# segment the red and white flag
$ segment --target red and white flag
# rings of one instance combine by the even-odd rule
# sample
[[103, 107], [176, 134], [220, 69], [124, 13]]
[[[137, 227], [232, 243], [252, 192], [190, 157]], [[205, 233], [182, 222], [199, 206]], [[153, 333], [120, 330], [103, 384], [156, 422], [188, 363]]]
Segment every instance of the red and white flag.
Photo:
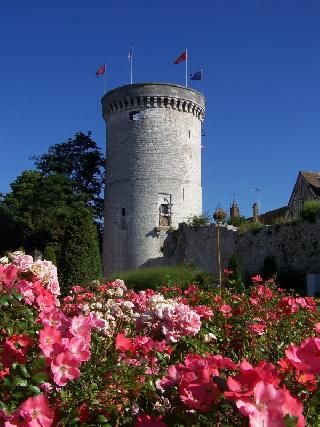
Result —
[[96, 77], [98, 77], [105, 74], [106, 72], [106, 64], [104, 64], [100, 66], [96, 72]]
[[174, 64], [178, 64], [187, 60], [187, 50], [186, 50], [180, 54], [174, 62]]

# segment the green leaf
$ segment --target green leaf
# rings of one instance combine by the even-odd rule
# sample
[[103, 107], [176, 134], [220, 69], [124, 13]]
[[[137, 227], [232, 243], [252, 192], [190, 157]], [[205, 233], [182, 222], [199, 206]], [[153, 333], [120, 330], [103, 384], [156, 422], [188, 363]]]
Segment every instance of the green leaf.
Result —
[[15, 391], [11, 393], [12, 396], [16, 398], [18, 398], [25, 397], [25, 393], [21, 391]]
[[8, 306], [9, 304], [10, 299], [12, 298], [11, 295], [5, 295], [1, 297], [0, 300], [0, 307], [1, 305], [5, 306]]
[[28, 385], [28, 381], [27, 380], [20, 377], [18, 377], [14, 379], [13, 384], [15, 386], [26, 387]]
[[2, 401], [0, 401], [0, 410], [6, 410], [7, 407], [6, 406], [4, 402]]
[[29, 387], [28, 387], [30, 391], [37, 394], [41, 393], [41, 391], [39, 387], [33, 385], [29, 385]]
[[19, 300], [19, 301], [23, 299], [21, 298], [23, 298], [21, 294], [15, 291], [14, 291], [12, 295], [13, 295], [15, 299]]
[[42, 356], [39, 357], [33, 361], [32, 365], [32, 369], [34, 370], [38, 370], [42, 368], [43, 368], [43, 367], [45, 363], [45, 358]]
[[11, 327], [7, 327], [6, 329], [9, 336], [12, 336], [13, 334], [13, 328]]
[[9, 377], [5, 377], [3, 381], [3, 384], [7, 387], [11, 388], [11, 381]]
[[98, 421], [102, 423], [105, 423], [109, 420], [103, 415], [99, 415], [98, 417]]
[[287, 415], [284, 419], [285, 426], [288, 427], [296, 427], [298, 422], [298, 417], [294, 416]]
[[28, 378], [29, 376], [30, 378], [30, 375], [25, 366], [26, 365], [19, 365], [19, 368], [23, 376]]
[[37, 383], [42, 383], [47, 381], [48, 379], [48, 375], [46, 373], [42, 372], [39, 372], [35, 374], [32, 377], [32, 381], [36, 382]]

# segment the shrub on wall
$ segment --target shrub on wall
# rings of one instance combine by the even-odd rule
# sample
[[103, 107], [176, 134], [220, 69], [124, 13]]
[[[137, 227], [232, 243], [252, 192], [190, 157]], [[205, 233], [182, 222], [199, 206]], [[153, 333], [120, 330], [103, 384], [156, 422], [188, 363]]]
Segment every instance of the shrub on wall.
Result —
[[242, 224], [240, 224], [239, 229], [238, 229], [241, 234], [248, 232], [252, 232], [253, 234], [257, 234], [264, 226], [263, 224], [254, 222], [245, 222]]
[[187, 220], [187, 224], [192, 227], [196, 227], [210, 224], [210, 218], [208, 214], [206, 213], [204, 213], [200, 215], [195, 215], [191, 217]]
[[320, 200], [306, 200], [304, 204], [301, 214], [302, 219], [303, 219], [310, 222], [315, 222], [318, 217], [320, 217]]
[[230, 217], [227, 222], [228, 225], [231, 225], [235, 227], [239, 227], [241, 225], [245, 223], [245, 217], [241, 216], [239, 217]]

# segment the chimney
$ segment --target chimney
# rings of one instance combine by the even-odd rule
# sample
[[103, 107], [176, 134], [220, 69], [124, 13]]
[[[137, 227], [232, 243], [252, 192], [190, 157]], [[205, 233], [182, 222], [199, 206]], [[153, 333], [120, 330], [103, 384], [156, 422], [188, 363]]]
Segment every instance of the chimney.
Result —
[[238, 205], [234, 200], [230, 208], [230, 217], [232, 218], [236, 218], [240, 217], [240, 210]]

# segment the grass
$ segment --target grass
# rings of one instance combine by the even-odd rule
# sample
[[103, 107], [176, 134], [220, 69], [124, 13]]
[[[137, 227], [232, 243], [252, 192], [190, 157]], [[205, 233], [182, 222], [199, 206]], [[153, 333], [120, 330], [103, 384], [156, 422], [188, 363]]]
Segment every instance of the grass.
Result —
[[173, 285], [186, 286], [193, 282], [201, 282], [204, 275], [207, 274], [200, 270], [186, 265], [179, 265], [181, 266], [167, 267], [148, 267], [124, 272], [116, 273], [110, 276], [107, 280], [113, 280], [117, 278], [123, 279], [127, 286], [136, 290], [141, 290], [149, 288], [157, 289], [165, 285]]

